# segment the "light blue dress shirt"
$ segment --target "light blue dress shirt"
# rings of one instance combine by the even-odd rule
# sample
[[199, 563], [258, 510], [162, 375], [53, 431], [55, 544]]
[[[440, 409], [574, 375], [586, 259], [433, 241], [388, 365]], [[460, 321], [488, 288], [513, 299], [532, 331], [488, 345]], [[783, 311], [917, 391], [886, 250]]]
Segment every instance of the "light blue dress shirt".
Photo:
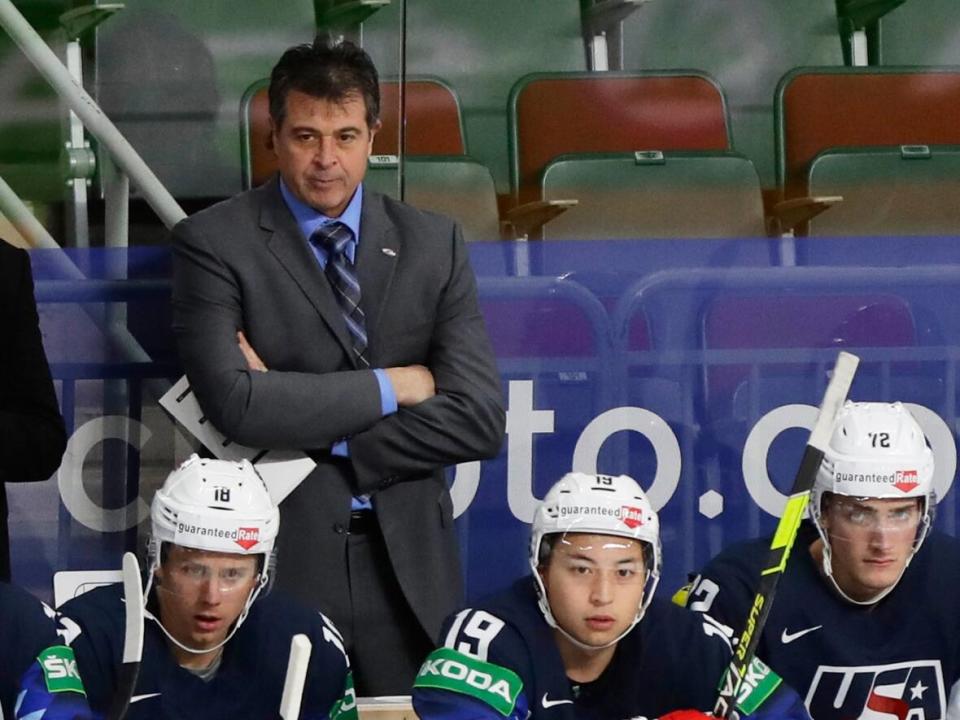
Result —
[[[359, 185], [341, 216], [337, 218], [330, 218], [304, 203], [294, 196], [281, 178], [280, 189], [284, 200], [294, 217], [304, 237], [307, 241], [318, 228], [334, 220], [341, 222], [351, 230], [354, 239], [346, 247], [346, 253], [351, 262], [355, 261], [356, 249], [361, 237], [361, 213], [363, 193], [363, 185]], [[377, 368], [372, 370], [377, 378], [380, 392], [382, 417], [396, 412], [398, 407], [394, 389], [384, 369]], [[328, 258], [327, 250], [318, 244], [307, 242], [321, 268], [325, 269]], [[331, 446], [331, 454], [349, 458], [348, 439], [344, 438]], [[371, 508], [368, 497], [354, 498], [353, 509]]]

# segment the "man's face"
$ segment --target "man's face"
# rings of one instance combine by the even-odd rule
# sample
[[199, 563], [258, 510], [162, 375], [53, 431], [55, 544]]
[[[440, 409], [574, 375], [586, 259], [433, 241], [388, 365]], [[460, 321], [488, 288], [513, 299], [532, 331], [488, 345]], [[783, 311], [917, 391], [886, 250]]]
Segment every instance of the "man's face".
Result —
[[380, 125], [367, 127], [365, 99], [359, 93], [349, 95], [339, 104], [291, 89], [286, 98], [286, 116], [281, 127], [272, 127], [273, 146], [283, 180], [292, 193], [301, 201], [327, 216], [338, 217], [348, 205], [364, 176], [374, 136]]
[[[645, 581], [645, 567], [641, 543], [634, 540], [614, 536], [591, 534], [565, 534], [555, 541], [548, 562], [540, 571], [552, 613], [558, 624], [568, 633], [582, 643], [598, 647], [611, 642], [626, 630], [634, 620], [643, 597]], [[567, 641], [562, 635], [557, 635], [560, 642]]]
[[911, 554], [920, 520], [920, 500], [916, 498], [904, 499], [860, 499], [839, 495], [825, 496], [822, 522], [830, 542], [832, 574], [839, 587], [850, 597], [858, 601], [868, 601], [897, 582]]
[[156, 571], [157, 595], [162, 623], [174, 638], [188, 647], [199, 650], [210, 649], [222, 642], [241, 613], [258, 579], [258, 557], [196, 550], [170, 545], [168, 557]]

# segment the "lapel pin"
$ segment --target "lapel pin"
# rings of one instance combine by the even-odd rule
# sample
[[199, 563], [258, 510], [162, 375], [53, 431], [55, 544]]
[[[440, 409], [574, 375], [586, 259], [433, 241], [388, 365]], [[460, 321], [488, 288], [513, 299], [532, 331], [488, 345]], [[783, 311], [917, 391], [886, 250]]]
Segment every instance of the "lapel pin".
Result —
[[390, 257], [396, 257], [397, 253], [391, 248], [386, 247], [382, 248], [382, 253], [387, 256]]

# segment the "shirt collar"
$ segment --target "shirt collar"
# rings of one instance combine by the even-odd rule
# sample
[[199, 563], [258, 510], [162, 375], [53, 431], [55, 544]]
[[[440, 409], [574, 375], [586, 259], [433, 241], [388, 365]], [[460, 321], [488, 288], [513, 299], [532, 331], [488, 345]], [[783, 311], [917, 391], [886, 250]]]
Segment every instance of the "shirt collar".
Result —
[[353, 232], [354, 243], [359, 243], [361, 214], [363, 191], [363, 184], [359, 184], [353, 196], [341, 216], [337, 218], [331, 218], [321, 213], [298, 199], [289, 189], [281, 176], [280, 181], [280, 190], [285, 203], [293, 215], [305, 239], [309, 239], [317, 228], [333, 220], [341, 222]]

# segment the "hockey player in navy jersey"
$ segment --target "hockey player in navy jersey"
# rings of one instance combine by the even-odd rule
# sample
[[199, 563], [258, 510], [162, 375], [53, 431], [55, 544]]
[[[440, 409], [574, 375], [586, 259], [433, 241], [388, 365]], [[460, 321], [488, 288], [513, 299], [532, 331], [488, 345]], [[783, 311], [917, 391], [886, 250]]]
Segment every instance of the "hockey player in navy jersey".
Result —
[[[930, 532], [935, 502], [932, 486], [933, 455], [916, 420], [901, 403], [846, 403], [838, 415], [810, 497], [811, 520], [802, 524], [758, 647], [758, 655], [802, 695], [814, 720], [849, 720], [887, 717], [902, 720], [934, 720], [960, 717], [957, 682], [960, 677], [960, 544], [954, 538]], [[687, 597], [688, 608], [705, 613], [726, 626], [742, 623], [752, 599], [769, 543], [768, 539], [736, 545], [722, 552], [704, 568]]]
[[[152, 501], [149, 575], [145, 592], [147, 621], [141, 666], [127, 715], [128, 720], [169, 718], [209, 720], [268, 719], [278, 718], [291, 641], [293, 635], [304, 632], [313, 643], [300, 718], [356, 719], [356, 706], [349, 666], [338, 632], [324, 616], [267, 591], [279, 516], [263, 482], [250, 463], [207, 460], [193, 456], [169, 476]], [[124, 635], [123, 586], [116, 585], [87, 592], [60, 608], [77, 635], [72, 642], [94, 711], [105, 712], [117, 690]]]
[[[729, 642], [713, 624], [653, 596], [660, 575], [661, 557], [658, 519], [641, 488], [630, 477], [570, 473], [554, 485], [535, 514], [529, 553], [532, 576], [521, 579], [506, 592], [450, 617], [443, 626], [444, 645], [429, 656], [415, 679], [413, 702], [420, 720], [523, 720], [527, 718], [567, 720], [620, 720], [663, 717], [676, 710], [673, 720], [700, 718], [715, 705], [718, 685], [730, 655]], [[798, 697], [761, 663], [755, 663], [739, 697], [742, 711], [769, 718], [808, 718]]]
[[93, 717], [87, 704], [84, 687], [79, 674], [73, 652], [57, 634], [53, 612], [27, 592], [13, 585], [0, 582], [0, 719], [86, 720]]

